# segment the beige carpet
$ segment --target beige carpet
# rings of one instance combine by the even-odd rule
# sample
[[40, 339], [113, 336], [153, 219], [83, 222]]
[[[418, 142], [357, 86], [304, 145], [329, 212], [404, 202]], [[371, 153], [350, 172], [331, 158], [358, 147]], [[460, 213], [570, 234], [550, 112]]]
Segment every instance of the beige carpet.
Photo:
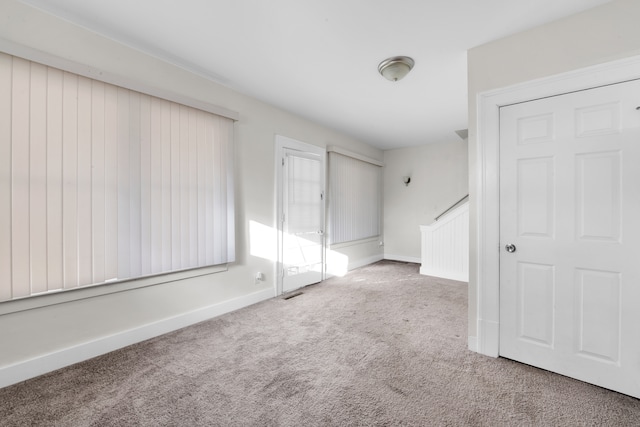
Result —
[[305, 289], [303, 294], [289, 300], [275, 299], [10, 387], [0, 390], [0, 426], [425, 426], [640, 426], [640, 400], [506, 360], [485, 357], [466, 350], [467, 287], [464, 283], [419, 276], [417, 265], [384, 261]]

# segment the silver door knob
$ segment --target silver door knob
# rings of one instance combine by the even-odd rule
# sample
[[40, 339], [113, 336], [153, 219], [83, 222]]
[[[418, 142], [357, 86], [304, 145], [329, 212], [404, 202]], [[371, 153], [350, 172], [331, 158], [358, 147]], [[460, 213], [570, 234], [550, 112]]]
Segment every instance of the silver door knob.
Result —
[[512, 244], [507, 244], [505, 247], [506, 251], [510, 253], [512, 253], [516, 251], [516, 246]]

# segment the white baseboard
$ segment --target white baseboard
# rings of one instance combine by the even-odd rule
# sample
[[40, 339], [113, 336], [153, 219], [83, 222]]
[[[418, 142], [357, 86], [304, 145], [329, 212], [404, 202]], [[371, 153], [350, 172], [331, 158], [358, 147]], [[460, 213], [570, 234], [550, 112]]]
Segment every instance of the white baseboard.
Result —
[[420, 267], [420, 274], [430, 276], [438, 277], [453, 280], [465, 282], [469, 282], [469, 276], [468, 272], [454, 271], [447, 271], [435, 270], [423, 267]]
[[388, 260], [405, 262], [421, 264], [421, 259], [418, 257], [410, 257], [406, 256], [389, 254], [384, 254], [384, 259]]
[[51, 353], [0, 368], [0, 388], [8, 386], [88, 359], [170, 332], [201, 322], [274, 297], [274, 289], [266, 289], [257, 292], [162, 320], [109, 336], [100, 338]]
[[350, 271], [354, 269], [380, 261], [384, 259], [383, 254], [378, 254], [380, 255], [376, 255], [366, 258], [352, 262], [349, 262], [348, 266], [348, 270]]
[[477, 345], [477, 337], [473, 336], [468, 336], [468, 348], [469, 350], [474, 352], [478, 352]]
[[496, 321], [479, 319], [478, 324], [478, 333], [477, 352], [492, 357], [499, 357], [499, 345], [500, 327], [499, 322]]

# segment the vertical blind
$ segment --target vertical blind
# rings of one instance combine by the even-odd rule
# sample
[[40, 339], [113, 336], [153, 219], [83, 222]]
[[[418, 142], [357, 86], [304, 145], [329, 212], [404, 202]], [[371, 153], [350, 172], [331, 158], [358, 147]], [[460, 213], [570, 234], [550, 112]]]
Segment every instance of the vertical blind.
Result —
[[329, 159], [329, 243], [334, 244], [374, 237], [380, 235], [381, 185], [381, 167], [368, 162], [335, 152], [329, 152]]
[[234, 259], [232, 120], [180, 104], [80, 76], [19, 58], [0, 53], [0, 301], [30, 296], [47, 292], [228, 262]]

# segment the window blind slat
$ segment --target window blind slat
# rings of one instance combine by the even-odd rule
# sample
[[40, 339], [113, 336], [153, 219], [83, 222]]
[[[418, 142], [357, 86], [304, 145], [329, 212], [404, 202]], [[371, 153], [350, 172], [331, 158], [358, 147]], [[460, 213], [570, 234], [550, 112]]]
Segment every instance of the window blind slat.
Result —
[[[214, 264], [214, 239], [210, 238], [215, 235], [214, 230], [214, 192], [208, 190], [205, 195], [206, 199], [205, 206], [205, 232], [208, 237], [206, 241], [206, 263], [210, 264]], [[214, 178], [213, 171], [215, 166], [213, 157], [214, 135], [215, 117], [211, 117], [205, 124], [205, 136], [206, 140], [205, 147], [205, 152], [203, 153], [205, 172], [205, 179], [206, 185], [214, 186]]]
[[77, 77], [69, 73], [64, 73], [63, 92], [63, 207], [63, 251], [64, 273], [64, 288], [74, 288], [78, 286], [77, 260], [78, 256], [77, 235], [77, 132], [78, 126], [77, 122], [78, 102], [77, 90], [78, 86]]
[[[235, 261], [235, 217], [234, 210], [235, 200], [233, 170], [228, 166], [224, 170], [225, 180], [227, 189], [226, 194], [226, 199], [222, 209], [226, 211], [225, 219], [226, 229], [225, 237], [227, 242], [226, 249], [226, 253], [223, 254], [223, 258], [228, 262]], [[223, 144], [226, 154], [225, 165], [233, 165], [234, 161], [234, 145], [229, 142], [233, 140], [233, 122], [225, 119], [223, 128], [226, 132], [223, 140], [227, 142]]]
[[[61, 226], [63, 222], [62, 211], [63, 207], [62, 200], [62, 170], [63, 164], [62, 137], [62, 110], [63, 88], [63, 73], [59, 70], [49, 68], [47, 75], [47, 120], [46, 151], [47, 155], [46, 166], [47, 175], [46, 179], [47, 185], [46, 229], [47, 241], [47, 278], [48, 290], [60, 289], [63, 285], [63, 235]], [[4, 114], [0, 112], [0, 117]]]
[[47, 290], [60, 289], [64, 282], [63, 264], [62, 211], [62, 87], [63, 76], [61, 71], [49, 68], [47, 74], [47, 132], [46, 137], [47, 167], [47, 232]]
[[184, 268], [190, 268], [198, 266], [198, 237], [197, 228], [198, 224], [197, 175], [197, 111], [188, 107], [188, 128], [189, 132], [188, 147], [188, 175], [187, 188], [189, 204], [188, 208], [187, 229], [189, 234], [188, 245], [189, 254], [187, 263]]
[[12, 268], [13, 278], [20, 284], [13, 289], [13, 297], [28, 296], [30, 292], [30, 279], [29, 220], [30, 213], [29, 204], [29, 83], [30, 63], [16, 58], [13, 62], [12, 112], [13, 112], [11, 127], [12, 133], [12, 189], [19, 189], [18, 195], [12, 190]]
[[105, 134], [104, 153], [104, 161], [105, 205], [104, 209], [105, 225], [105, 256], [104, 281], [117, 279], [119, 273], [118, 268], [119, 263], [118, 254], [118, 222], [119, 218], [118, 203], [118, 147], [118, 89], [111, 85], [105, 85], [105, 105], [104, 130]]
[[118, 87], [117, 102], [117, 125], [118, 133], [117, 137], [118, 147], [118, 156], [116, 169], [118, 180], [117, 199], [118, 213], [118, 226], [117, 230], [118, 240], [118, 273], [117, 278], [124, 278], [131, 277], [130, 260], [130, 211], [129, 207], [130, 203], [129, 162], [130, 155], [129, 140], [129, 91]]
[[105, 249], [106, 245], [105, 224], [105, 140], [105, 91], [104, 84], [94, 80], [91, 84], [91, 156], [91, 217], [92, 229], [91, 233], [93, 237], [92, 246], [92, 254], [93, 276], [90, 283], [99, 283], [105, 281]]
[[151, 183], [150, 196], [151, 221], [150, 228], [150, 269], [152, 273], [157, 273], [162, 271], [163, 240], [163, 234], [162, 221], [164, 213], [162, 203], [163, 179], [163, 160], [164, 142], [162, 138], [162, 113], [161, 100], [157, 98], [151, 98], [150, 103], [150, 141], [158, 141], [160, 145], [158, 149], [150, 150], [150, 179]]
[[182, 265], [181, 260], [182, 244], [181, 237], [181, 213], [180, 194], [181, 190], [180, 185], [180, 151], [180, 109], [178, 104], [171, 104], [170, 108], [171, 120], [171, 202], [171, 212], [172, 248], [171, 269], [179, 269]]
[[140, 94], [136, 92], [129, 92], [129, 99], [130, 106], [129, 115], [129, 151], [130, 155], [129, 160], [129, 215], [130, 226], [128, 239], [130, 247], [130, 268], [129, 277], [136, 277], [142, 275], [141, 244], [141, 149], [141, 128], [139, 125], [141, 122], [141, 111]]
[[78, 285], [81, 286], [93, 283], [93, 271], [92, 254], [93, 250], [92, 217], [92, 165], [91, 140], [92, 136], [91, 127], [91, 99], [92, 93], [90, 80], [81, 76], [78, 80], [78, 121], [77, 168], [77, 209], [78, 219], [77, 224], [78, 246]]
[[189, 114], [186, 106], [180, 106], [180, 173], [179, 177], [180, 183], [179, 195], [180, 199], [180, 226], [181, 258], [178, 268], [187, 268], [189, 264], [190, 254], [190, 245], [189, 241], [190, 237], [189, 228], [189, 210], [190, 206], [189, 193]]
[[162, 185], [161, 190], [161, 208], [162, 216], [161, 220], [162, 230], [162, 249], [161, 268], [155, 272], [166, 271], [172, 270], [172, 250], [171, 195], [171, 176], [172, 178], [171, 163], [171, 106], [168, 101], [160, 100], [161, 114], [160, 123], [161, 129], [160, 133], [161, 147], [161, 166], [162, 174], [161, 181]]
[[151, 264], [152, 249], [151, 238], [151, 228], [153, 221], [153, 211], [151, 207], [151, 195], [153, 182], [151, 172], [151, 97], [145, 95], [141, 95], [140, 102], [140, 163], [141, 167], [140, 172], [140, 204], [140, 243], [141, 265], [141, 275], [148, 275], [152, 273]]
[[205, 130], [206, 116], [204, 112], [199, 111], [197, 114], [197, 147], [196, 151], [197, 171], [197, 183], [195, 187], [197, 192], [197, 225], [196, 229], [197, 233], [197, 242], [198, 246], [197, 253], [197, 265], [206, 265], [206, 242], [208, 238], [206, 231], [205, 217], [206, 211], [206, 193], [205, 189], [206, 163], [206, 143], [207, 143]]
[[[223, 205], [223, 176], [221, 172], [222, 170], [222, 149], [221, 144], [215, 144], [214, 147], [212, 164], [214, 168], [214, 180], [213, 184], [215, 188], [214, 195], [214, 207], [216, 207], [213, 215], [214, 233], [219, 235], [226, 231], [222, 228], [225, 213], [218, 208]], [[214, 256], [214, 263], [223, 258], [223, 246], [219, 240], [214, 242], [213, 258]], [[224, 134], [224, 130], [222, 126], [216, 128], [214, 137], [217, 141], [221, 141]]]
[[[12, 57], [0, 53], [0, 283], [12, 283], [12, 243], [11, 232], [12, 224], [11, 177], [12, 171], [11, 167], [12, 153], [11, 146], [12, 122]], [[12, 298], [12, 289], [8, 286], [0, 286], [0, 300], [6, 300]]]
[[47, 70], [42, 64], [31, 64], [29, 114], [29, 156], [30, 160], [29, 173], [29, 202], [30, 218], [29, 245], [31, 258], [30, 265], [37, 268], [31, 268], [31, 293], [38, 293], [47, 291], [47, 281], [46, 206], [46, 181], [46, 165], [47, 161], [46, 154], [46, 119], [47, 115], [46, 108], [46, 86]]

